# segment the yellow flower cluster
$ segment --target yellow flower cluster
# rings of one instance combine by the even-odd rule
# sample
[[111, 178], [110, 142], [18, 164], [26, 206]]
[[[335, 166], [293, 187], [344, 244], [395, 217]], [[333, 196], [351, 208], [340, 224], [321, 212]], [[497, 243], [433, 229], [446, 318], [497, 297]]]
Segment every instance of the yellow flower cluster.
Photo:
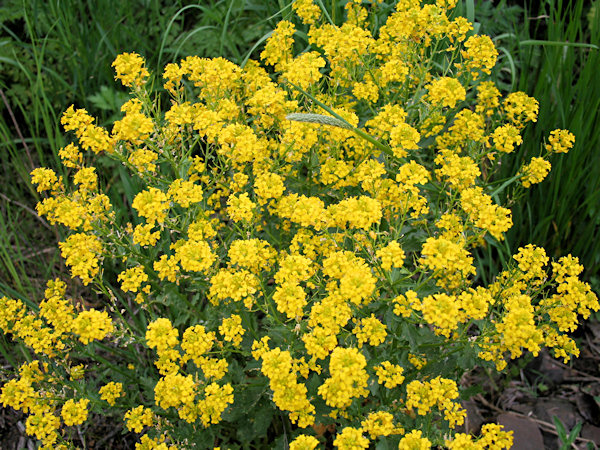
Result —
[[83, 399], [77, 402], [72, 399], [68, 399], [65, 403], [62, 408], [61, 412], [61, 416], [66, 426], [80, 425], [87, 420], [88, 413], [87, 406], [89, 403], [89, 399]]
[[514, 151], [515, 146], [520, 145], [523, 141], [518, 129], [512, 125], [508, 124], [496, 128], [492, 134], [493, 141], [496, 148], [500, 151], [506, 153], [510, 153]]
[[109, 405], [114, 406], [117, 399], [124, 395], [123, 388], [123, 384], [119, 382], [112, 382], [112, 381], [101, 387], [99, 391], [101, 399], [107, 402]]
[[427, 239], [423, 245], [420, 262], [426, 268], [433, 271], [434, 275], [442, 286], [452, 289], [458, 288], [461, 284], [465, 284], [468, 276], [475, 274], [475, 267], [472, 265], [473, 259], [463, 245], [444, 238], [434, 238], [432, 237]]
[[118, 55], [112, 65], [116, 71], [116, 79], [120, 80], [124, 86], [139, 87], [145, 83], [145, 79], [149, 76], [148, 70], [144, 67], [145, 63], [144, 59], [137, 53], [125, 53]]
[[510, 210], [501, 206], [494, 204], [490, 196], [484, 193], [481, 187], [477, 186], [463, 190], [461, 193], [460, 202], [463, 210], [468, 214], [469, 218], [476, 227], [487, 231], [495, 238], [499, 240], [503, 240], [503, 233], [510, 229], [512, 225], [512, 216]]
[[361, 348], [365, 342], [372, 346], [376, 346], [381, 344], [386, 340], [387, 333], [385, 325], [382, 323], [372, 314], [370, 317], [361, 319], [353, 331], [357, 338], [359, 348]]
[[118, 280], [121, 281], [121, 289], [125, 292], [138, 292], [141, 286], [144, 282], [148, 281], [148, 276], [145, 272], [143, 267], [137, 266], [126, 270], [122, 272], [118, 275]]
[[436, 105], [440, 105], [443, 107], [454, 108], [458, 102], [464, 101], [466, 97], [466, 92], [464, 88], [457, 79], [448, 77], [442, 77], [433, 81], [428, 85], [426, 87], [428, 91], [427, 98], [430, 103]]
[[402, 438], [399, 443], [398, 450], [427, 450], [431, 449], [432, 444], [430, 440], [422, 436], [422, 430], [413, 430]]
[[483, 35], [475, 35], [468, 38], [464, 43], [465, 50], [461, 52], [465, 61], [464, 65], [466, 69], [470, 70], [472, 75], [475, 79], [478, 78], [479, 74], [476, 70], [478, 69], [487, 74], [490, 74], [492, 69], [495, 65], [498, 53], [494, 44], [489, 36]]
[[154, 421], [152, 411], [142, 405], [141, 405], [127, 411], [124, 416], [125, 421], [128, 429], [137, 433], [141, 432], [144, 426], [152, 426]]
[[198, 401], [197, 410], [201, 412], [200, 418], [204, 426], [207, 427], [212, 424], [216, 424], [220, 422], [222, 417], [222, 414], [229, 405], [233, 403], [234, 399], [232, 386], [228, 383], [220, 387], [217, 383], [212, 383], [204, 388], [204, 399]]
[[316, 20], [320, 17], [321, 13], [320, 7], [314, 4], [313, 0], [296, 0], [292, 5], [294, 10], [304, 23], [310, 25], [314, 24]]
[[386, 388], [391, 389], [403, 383], [404, 379], [403, 374], [404, 370], [401, 366], [393, 364], [388, 361], [384, 361], [380, 366], [376, 366], [375, 369], [376, 374], [378, 377], [378, 381], [380, 385], [384, 385]]
[[106, 311], [92, 310], [81, 311], [73, 321], [72, 328], [73, 333], [77, 334], [79, 339], [84, 345], [96, 339], [101, 340], [114, 330], [114, 326], [110, 317]]
[[305, 385], [298, 383], [293, 368], [293, 362], [290, 353], [277, 348], [263, 353], [259, 356], [262, 360], [261, 372], [269, 379], [270, 387], [273, 392], [273, 402], [282, 410], [291, 412], [290, 419], [293, 423], [297, 422], [299, 427], [304, 428], [314, 423], [314, 407], [307, 398], [307, 389]]
[[158, 154], [156, 152], [149, 150], [145, 148], [139, 148], [129, 154], [128, 158], [128, 162], [139, 172], [156, 172], [156, 162], [158, 158]]
[[147, 190], [140, 192], [133, 200], [132, 206], [137, 212], [140, 217], [144, 217], [150, 225], [156, 223], [162, 224], [166, 217], [169, 206], [168, 195], [156, 188], [152, 187]]
[[457, 403], [453, 401], [459, 397], [456, 383], [452, 380], [437, 377], [429, 381], [421, 382], [417, 380], [413, 381], [407, 385], [407, 390], [406, 409], [417, 409], [417, 414], [422, 415], [426, 415], [433, 407], [437, 407], [449, 424], [451, 428], [461, 425], [466, 417], [466, 411]]
[[[319, 442], [315, 437], [307, 435], [300, 435], [292, 441], [289, 446], [290, 450], [314, 450], [318, 446]], [[299, 2], [293, 3], [295, 4]]]
[[345, 450], [354, 450], [367, 449], [369, 446], [369, 439], [364, 436], [362, 430], [350, 427], [345, 427], [337, 435], [333, 443], [337, 448]]
[[154, 129], [154, 124], [151, 118], [145, 116], [142, 112], [142, 103], [137, 99], [132, 99], [124, 104], [120, 110], [126, 113], [123, 119], [114, 123], [112, 137], [117, 140], [126, 141], [134, 145], [138, 145], [148, 138]]
[[550, 162], [543, 159], [539, 157], [533, 157], [529, 163], [529, 164], [523, 166], [520, 171], [523, 176], [521, 179], [522, 186], [528, 189], [531, 185], [539, 183], [545, 179], [550, 170], [551, 166]]
[[481, 433], [481, 437], [477, 440], [473, 440], [473, 436], [462, 433], [457, 433], [452, 440], [446, 440], [445, 443], [448, 449], [453, 450], [472, 449], [476, 450], [481, 449], [493, 448], [498, 450], [511, 448], [513, 443], [513, 431], [506, 432], [502, 430], [503, 426], [494, 424], [486, 424], [482, 426]]
[[368, 392], [366, 388], [367, 385], [368, 375], [365, 369], [367, 363], [364, 355], [354, 348], [348, 348], [336, 347], [333, 351], [330, 358], [329, 369], [330, 375], [318, 389], [318, 393], [330, 407], [344, 409], [350, 406], [354, 398], [367, 396]]
[[243, 339], [243, 335], [245, 331], [241, 324], [243, 319], [238, 315], [232, 315], [231, 317], [223, 319], [222, 324], [219, 328], [219, 331], [223, 337], [225, 341], [232, 342], [235, 347], [239, 346]]
[[393, 268], [399, 268], [403, 265], [405, 257], [405, 253], [402, 249], [397, 241], [391, 241], [387, 246], [383, 247], [376, 251], [376, 256], [381, 259], [381, 267], [385, 270], [389, 271]]
[[574, 146], [575, 137], [572, 133], [567, 130], [558, 129], [552, 131], [548, 140], [549, 142], [545, 147], [548, 152], [561, 153], [566, 153]]

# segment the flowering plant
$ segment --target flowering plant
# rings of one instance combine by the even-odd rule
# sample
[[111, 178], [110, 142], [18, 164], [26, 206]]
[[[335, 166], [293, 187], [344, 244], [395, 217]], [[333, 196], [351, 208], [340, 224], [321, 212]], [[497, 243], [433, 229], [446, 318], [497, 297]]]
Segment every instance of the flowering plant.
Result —
[[[566, 361], [579, 352], [568, 332], [600, 305], [587, 284], [577, 279], [583, 268], [572, 255], [550, 262], [542, 247], [524, 246], [488, 286], [477, 277], [476, 248], [500, 241], [512, 224], [510, 210], [497, 204], [499, 193], [514, 185], [514, 195], [544, 178], [550, 167], [548, 155], [569, 151], [575, 138], [566, 130], [553, 130], [542, 153], [508, 180], [495, 180], [496, 168], [521, 142], [521, 130], [538, 115], [538, 102], [520, 91], [503, 97], [489, 77], [498, 55], [491, 38], [474, 34], [466, 18], [452, 16], [453, 0], [425, 4], [404, 0], [382, 22], [379, 2], [348, 1], [344, 23], [337, 27], [311, 0], [297, 0], [292, 7], [308, 29], [309, 50], [294, 54], [294, 23], [281, 20], [260, 55], [270, 72], [254, 60], [240, 67], [226, 60], [190, 57], [166, 66], [162, 75], [171, 103], [163, 114], [143, 58], [133, 53], [119, 55], [114, 62], [117, 78], [132, 91], [111, 131], [96, 125], [86, 110], [69, 107], [60, 122], [77, 140], [58, 151], [69, 177], [41, 167], [31, 173], [38, 191], [49, 193], [36, 207], [42, 216], [71, 230], [58, 247], [73, 277], [101, 292], [104, 304], [91, 309], [69, 297], [65, 281], [49, 280], [43, 301], [29, 309], [19, 300], [2, 297], [2, 332], [30, 347], [37, 356], [1, 387], [0, 402], [28, 413], [27, 430], [50, 449], [68, 445], [69, 427], [86, 425], [90, 412], [124, 422], [127, 429], [143, 434], [135, 448], [287, 446], [292, 449], [311, 449], [329, 442], [338, 448], [426, 448], [437, 444], [453, 448], [509, 448], [512, 434], [493, 424], [484, 425], [478, 438], [458, 431], [467, 413], [460, 405], [461, 375], [479, 365], [503, 371], [510, 359], [547, 347]], [[130, 210], [113, 209], [109, 190], [91, 164], [102, 153], [127, 169]]]

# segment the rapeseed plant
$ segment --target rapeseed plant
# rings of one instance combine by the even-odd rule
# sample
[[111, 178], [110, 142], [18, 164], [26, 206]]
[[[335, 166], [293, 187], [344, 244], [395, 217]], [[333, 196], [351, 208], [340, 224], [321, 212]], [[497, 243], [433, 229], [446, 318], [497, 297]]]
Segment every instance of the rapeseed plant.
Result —
[[[474, 35], [467, 19], [452, 16], [453, 0], [440, 0], [432, 4], [401, 0], [383, 24], [375, 20], [381, 2], [348, 2], [344, 24], [337, 26], [310, 0], [294, 2], [294, 10], [308, 29], [309, 50], [297, 56], [294, 50], [296, 24], [280, 21], [260, 57], [271, 73], [254, 60], [241, 67], [221, 58], [209, 59], [192, 56], [166, 66], [162, 77], [172, 103], [163, 114], [149, 87], [152, 76], [141, 56], [130, 52], [115, 59], [116, 78], [133, 94], [110, 131], [98, 126], [85, 110], [69, 107], [60, 121], [76, 141], [57, 151], [70, 176], [65, 180], [50, 169], [36, 168], [31, 175], [37, 190], [48, 194], [37, 206], [38, 213], [70, 230], [59, 247], [72, 276], [103, 293], [105, 303], [94, 310], [69, 297], [65, 281], [51, 280], [38, 309], [29, 309], [19, 300], [0, 298], [0, 327], [7, 336], [30, 347], [38, 359], [23, 366], [1, 389], [0, 402], [29, 414], [26, 431], [40, 440], [44, 448], [67, 448], [68, 427], [83, 426], [92, 414], [100, 414], [142, 435], [135, 448], [202, 448], [289, 444], [290, 449], [312, 449], [326, 442], [323, 426], [333, 432], [329, 442], [339, 449], [360, 449], [380, 441], [400, 448], [509, 448], [513, 436], [495, 424], [484, 425], [478, 438], [458, 432], [467, 414], [460, 404], [462, 374], [478, 365], [503, 370], [511, 359], [547, 347], [566, 362], [579, 351], [568, 333], [600, 306], [589, 286], [578, 278], [583, 268], [572, 255], [550, 262], [543, 249], [530, 245], [522, 248], [492, 283], [483, 286], [477, 277], [474, 249], [491, 240], [501, 241], [512, 225], [511, 210], [494, 202], [497, 192], [512, 183], [520, 190], [543, 180], [549, 169], [548, 154], [567, 152], [575, 139], [567, 130], [553, 130], [541, 156], [527, 163], [509, 180], [495, 180], [496, 167], [522, 142], [520, 135], [527, 123], [537, 120], [538, 102], [520, 91], [503, 99], [489, 77], [498, 53], [489, 37]], [[131, 210], [115, 212], [92, 163], [98, 153], [125, 166], [142, 187], [130, 200]], [[247, 411], [262, 411], [249, 419]]]

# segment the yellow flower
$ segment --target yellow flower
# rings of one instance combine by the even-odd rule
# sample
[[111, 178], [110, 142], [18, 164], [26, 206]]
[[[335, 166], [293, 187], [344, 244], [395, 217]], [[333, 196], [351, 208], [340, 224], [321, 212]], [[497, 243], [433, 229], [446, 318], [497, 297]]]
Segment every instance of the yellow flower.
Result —
[[61, 416], [66, 426], [80, 425], [87, 420], [88, 412], [87, 407], [89, 403], [89, 399], [82, 399], [77, 402], [70, 398], [64, 405], [61, 411]]
[[148, 276], [145, 272], [143, 266], [137, 266], [132, 268], [131, 268], [124, 271], [119, 274], [117, 279], [121, 282], [121, 289], [125, 292], [138, 292], [142, 284], [143, 283], [148, 280]]
[[551, 168], [551, 164], [547, 161], [542, 158], [538, 157], [533, 157], [529, 164], [523, 166], [520, 170], [520, 174], [522, 174], [521, 182], [524, 188], [528, 188], [534, 184], [540, 183], [546, 177], [549, 172]]
[[355, 228], [367, 230], [373, 225], [379, 223], [382, 217], [382, 209], [379, 201], [367, 196], [361, 196], [348, 198], [328, 207], [327, 211], [330, 215], [333, 223], [342, 229], [349, 228]]
[[315, 437], [307, 435], [300, 435], [292, 441], [289, 446], [289, 450], [314, 450], [318, 446], [319, 442]]
[[251, 308], [254, 301], [253, 294], [259, 289], [259, 279], [254, 275], [248, 271], [242, 269], [236, 270], [220, 269], [210, 280], [211, 284], [209, 291], [208, 298], [213, 305], [217, 305], [219, 301], [223, 301], [229, 298], [235, 301], [243, 301], [246, 308]]
[[205, 241], [186, 240], [182, 240], [175, 243], [173, 247], [175, 250], [175, 259], [179, 261], [181, 267], [184, 271], [199, 272], [204, 272], [210, 269], [217, 258], [217, 255], [213, 252], [209, 243]]
[[303, 315], [303, 310], [307, 303], [306, 297], [306, 293], [301, 286], [292, 281], [288, 281], [278, 286], [273, 295], [273, 299], [277, 305], [277, 310], [284, 314], [291, 319], [298, 318]]
[[369, 413], [366, 419], [361, 422], [361, 426], [363, 430], [369, 433], [372, 440], [380, 436], [387, 436], [395, 432], [395, 427], [393, 424], [393, 415], [387, 412], [381, 411]]
[[78, 233], [70, 236], [63, 242], [58, 243], [62, 257], [65, 258], [67, 266], [70, 266], [72, 277], [79, 276], [85, 286], [90, 283], [99, 270], [99, 256], [102, 250], [102, 246], [98, 238], [94, 235], [82, 233]]
[[228, 207], [227, 211], [230, 218], [235, 222], [251, 222], [254, 215], [254, 209], [256, 208], [256, 204], [249, 199], [248, 193], [244, 192], [238, 196], [232, 195], [228, 198], [227, 203]]
[[390, 144], [394, 153], [397, 158], [405, 158], [408, 154], [407, 150], [418, 150], [418, 143], [421, 137], [418, 131], [411, 126], [405, 123], [399, 123], [391, 129], [390, 136]]
[[168, 196], [181, 206], [187, 208], [196, 203], [200, 203], [203, 199], [203, 191], [200, 185], [196, 184], [191, 181], [187, 181], [180, 179], [176, 179], [169, 187]]
[[298, 422], [298, 426], [303, 428], [314, 423], [314, 407], [307, 398], [307, 389], [305, 385], [298, 383], [295, 372], [293, 368], [293, 359], [288, 351], [283, 351], [276, 347], [275, 349], [267, 351], [262, 354], [262, 363], [261, 370], [263, 374], [269, 378], [270, 387], [273, 392], [273, 401], [279, 409], [290, 412], [290, 418], [293, 424]]
[[55, 444], [58, 438], [58, 430], [60, 426], [60, 419], [52, 413], [49, 407], [45, 406], [40, 408], [28, 416], [26, 422], [26, 428], [27, 434], [35, 436], [37, 439], [41, 440], [43, 445], [48, 446], [48, 448], [55, 448], [54, 444]]
[[161, 440], [164, 440], [164, 435], [159, 438], [152, 439], [147, 435], [143, 435], [140, 440], [140, 442], [135, 444], [135, 450], [168, 450], [173, 447], [169, 447]]
[[437, 238], [429, 237], [425, 242], [422, 249], [421, 264], [430, 269], [442, 285], [452, 289], [459, 287], [461, 284], [466, 282], [468, 275], [475, 275], [475, 267], [472, 265], [473, 259], [470, 254], [461, 244], [442, 238]]
[[549, 143], [545, 147], [547, 151], [557, 153], [566, 153], [574, 146], [575, 137], [572, 133], [567, 130], [559, 129], [551, 131], [549, 139], [548, 138]]
[[106, 311], [92, 310], [81, 311], [73, 321], [72, 331], [79, 336], [79, 340], [86, 345], [90, 342], [95, 339], [101, 340], [114, 330], [114, 326], [110, 317]]
[[170, 320], [166, 318], [159, 318], [149, 324], [145, 336], [147, 344], [149, 348], [156, 348], [159, 353], [173, 348], [178, 342], [178, 331], [172, 325]]
[[418, 306], [418, 300], [417, 293], [409, 289], [405, 294], [402, 294], [393, 299], [394, 305], [394, 314], [407, 318], [411, 316], [412, 310]]
[[136, 210], [139, 216], [146, 218], [147, 222], [150, 223], [158, 222], [160, 224], [164, 223], [169, 207], [169, 203], [167, 195], [159, 189], [152, 187], [137, 194], [132, 203], [132, 207]]
[[477, 96], [477, 104], [474, 111], [479, 114], [483, 114], [486, 116], [491, 116], [499, 105], [499, 101], [500, 93], [492, 81], [484, 81], [479, 84], [477, 88], [478, 93]]
[[37, 185], [36, 188], [37, 192], [41, 193], [47, 190], [57, 190], [62, 186], [56, 174], [52, 169], [42, 168], [37, 168], [30, 173], [31, 179], [32, 184]]
[[359, 348], [362, 348], [363, 343], [367, 342], [372, 346], [377, 346], [384, 342], [387, 335], [386, 326], [378, 320], [372, 313], [370, 317], [361, 319], [353, 331], [353, 333], [357, 336]]
[[292, 58], [293, 35], [295, 32], [295, 27], [290, 21], [282, 20], [277, 25], [271, 36], [268, 39], [264, 49], [260, 56], [267, 64], [274, 66], [277, 71], [281, 71], [285, 68], [287, 64]]
[[499, 240], [503, 240], [503, 233], [510, 229], [512, 225], [512, 217], [509, 209], [493, 204], [490, 195], [484, 194], [481, 187], [477, 186], [464, 189], [461, 193], [460, 202], [463, 210], [469, 215], [469, 219], [473, 222], [475, 226], [486, 230], [494, 237]]
[[318, 393], [325, 401], [328, 406], [344, 409], [350, 406], [354, 398], [359, 397], [366, 397], [368, 394], [367, 385], [368, 375], [365, 370], [366, 364], [366, 359], [362, 353], [356, 348], [346, 348], [336, 347], [331, 354], [329, 367], [330, 375], [318, 389]]
[[407, 385], [407, 393], [406, 408], [410, 410], [416, 408], [418, 415], [424, 416], [435, 406], [444, 414], [444, 418], [449, 422], [452, 428], [463, 423], [467, 412], [459, 406], [461, 405], [452, 401], [459, 397], [458, 389], [456, 383], [452, 380], [442, 378], [438, 376], [430, 381], [421, 382], [416, 379]]
[[454, 108], [458, 102], [464, 101], [466, 97], [466, 92], [464, 88], [457, 79], [448, 77], [442, 77], [435, 80], [426, 86], [428, 90], [427, 98], [430, 103], [434, 105], [438, 104], [444, 107]]
[[339, 433], [338, 433], [333, 443], [335, 447], [341, 450], [354, 450], [367, 449], [369, 446], [369, 439], [363, 436], [362, 429], [358, 429], [350, 427], [346, 427]]
[[264, 270], [270, 270], [271, 266], [276, 255], [276, 252], [268, 242], [260, 239], [248, 239], [246, 240], [236, 240], [232, 242], [228, 251], [231, 266], [238, 266], [247, 269], [257, 275]]
[[285, 190], [283, 179], [281, 176], [275, 173], [265, 172], [257, 177], [254, 184], [254, 189], [260, 204], [265, 204], [268, 199], [276, 199], [280, 198]]
[[191, 375], [184, 376], [177, 373], [170, 373], [159, 379], [154, 389], [155, 397], [155, 404], [166, 410], [170, 407], [177, 408], [182, 405], [188, 405], [193, 403], [196, 392], [196, 385]]
[[403, 383], [404, 379], [403, 374], [404, 370], [401, 366], [393, 364], [388, 361], [384, 361], [381, 365], [375, 367], [375, 372], [378, 377], [378, 383], [385, 386], [386, 388], [391, 389]]
[[291, 5], [294, 11], [302, 21], [304, 24], [311, 25], [315, 23], [319, 19], [321, 15], [321, 10], [319, 6], [314, 4], [313, 0], [297, 0]]
[[139, 99], [131, 99], [121, 107], [121, 111], [126, 113], [123, 119], [114, 122], [112, 135], [115, 139], [129, 142], [135, 145], [138, 145], [148, 138], [154, 130], [154, 123], [151, 118], [147, 117], [141, 111], [142, 105]]
[[522, 92], [516, 92], [508, 95], [505, 100], [503, 106], [504, 111], [508, 119], [519, 129], [523, 128], [525, 123], [530, 121], [537, 122], [537, 115], [539, 111], [539, 102], [534, 98], [529, 96]]
[[158, 154], [152, 151], [145, 148], [140, 148], [142, 149], [137, 149], [130, 154], [128, 158], [128, 162], [137, 169], [138, 172], [155, 172], [156, 168], [156, 164], [155, 163], [158, 158]]
[[232, 342], [235, 347], [239, 346], [241, 344], [245, 331], [241, 324], [242, 322], [241, 316], [235, 314], [227, 318], [223, 319], [221, 326], [219, 326], [219, 331], [226, 341]]
[[209, 351], [212, 347], [216, 337], [214, 332], [206, 332], [205, 327], [201, 325], [196, 325], [186, 329], [183, 335], [181, 346], [185, 353], [185, 358], [183, 360], [192, 359], [197, 366], [200, 366], [201, 361], [200, 357]]
[[498, 449], [498, 450], [511, 448], [513, 444], [513, 431], [502, 431], [503, 427], [502, 425], [492, 424], [486, 424], [482, 426], [481, 433], [481, 439], [477, 442], [484, 447]]
[[148, 408], [146, 408], [142, 405], [140, 405], [127, 411], [124, 416], [125, 421], [128, 429], [137, 433], [141, 432], [144, 426], [153, 426], [153, 415], [152, 411]]
[[496, 148], [500, 151], [507, 153], [511, 153], [514, 149], [514, 147], [519, 145], [523, 142], [519, 132], [519, 129], [512, 125], [508, 124], [496, 128], [492, 134], [493, 141]]
[[[322, 76], [320, 69], [326, 65], [326, 61], [316, 52], [313, 51], [304, 53], [298, 56], [285, 66], [285, 70], [282, 75], [282, 77], [291, 83], [300, 87], [305, 90], [309, 89], [310, 86], [318, 82]], [[293, 4], [295, 6], [297, 2]]]
[[124, 53], [117, 56], [111, 66], [115, 68], [116, 74], [115, 79], [120, 80], [124, 86], [133, 87], [131, 86], [140, 87], [145, 83], [145, 79], [149, 76], [148, 70], [144, 67], [145, 61], [138, 53]]
[[496, 62], [498, 51], [489, 36], [483, 35], [475, 35], [468, 38], [464, 43], [465, 50], [461, 51], [461, 55], [465, 60], [464, 66], [471, 71], [471, 73], [476, 80], [479, 74], [475, 71], [478, 69], [489, 75]]
[[205, 398], [198, 403], [198, 408], [201, 412], [201, 420], [204, 426], [207, 427], [211, 424], [216, 424], [220, 422], [222, 413], [224, 412], [228, 405], [233, 403], [234, 399], [232, 386], [228, 383], [222, 386], [215, 383], [212, 383], [206, 387], [204, 391]]
[[106, 401], [109, 405], [114, 406], [116, 400], [124, 395], [122, 383], [114, 382], [112, 381], [101, 387], [99, 391], [101, 399]]
[[397, 241], [391, 241], [388, 245], [376, 251], [376, 256], [382, 260], [381, 265], [384, 270], [389, 271], [393, 268], [392, 267], [398, 268], [402, 267], [405, 258], [405, 254]]
[[76, 168], [80, 166], [83, 160], [83, 157], [77, 146], [71, 143], [64, 147], [60, 149], [58, 153], [64, 166], [70, 168]]
[[133, 231], [133, 242], [143, 247], [150, 246], [154, 246], [157, 242], [160, 237], [160, 231], [151, 231], [155, 224], [149, 223], [151, 224], [140, 224], [135, 227]]

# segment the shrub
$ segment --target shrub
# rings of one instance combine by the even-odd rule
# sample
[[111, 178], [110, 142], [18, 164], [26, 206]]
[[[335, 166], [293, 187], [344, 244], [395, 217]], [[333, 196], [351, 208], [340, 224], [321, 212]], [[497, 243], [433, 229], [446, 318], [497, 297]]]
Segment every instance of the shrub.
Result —
[[[512, 224], [510, 209], [493, 202], [499, 192], [514, 184], [516, 193], [543, 179], [549, 170], [548, 155], [568, 151], [575, 138], [566, 130], [553, 130], [540, 156], [526, 162], [510, 179], [495, 179], [497, 168], [521, 142], [521, 131], [537, 117], [538, 102], [520, 91], [502, 97], [488, 77], [498, 54], [490, 38], [471, 34], [471, 23], [451, 14], [454, 3], [440, 0], [435, 4], [400, 2], [384, 23], [378, 20], [382, 5], [348, 2], [344, 24], [335, 27], [325, 12], [306, 0], [293, 4], [299, 19], [309, 26], [309, 50], [294, 56], [294, 23], [281, 20], [260, 56], [272, 74], [254, 60], [240, 67], [224, 59], [191, 57], [166, 66], [162, 75], [171, 103], [164, 114], [143, 57], [133, 53], [120, 54], [114, 62], [117, 77], [133, 94], [110, 131], [96, 125], [86, 110], [69, 107], [60, 122], [77, 139], [58, 153], [71, 175], [65, 180], [44, 167], [31, 172], [39, 192], [49, 192], [36, 208], [52, 224], [67, 226], [70, 235], [58, 246], [73, 277], [103, 294], [105, 305], [95, 309], [69, 297], [65, 281], [52, 280], [38, 308], [28, 308], [19, 300], [2, 298], [2, 330], [37, 354], [2, 389], [1, 402], [28, 413], [27, 430], [49, 448], [69, 441], [69, 427], [87, 425], [90, 413], [123, 422], [130, 431], [143, 434], [137, 448], [285, 446], [304, 450], [328, 442], [342, 449], [367, 448], [371, 441], [404, 449], [443, 445], [453, 448], [508, 448], [513, 436], [491, 423], [475, 438], [458, 431], [467, 413], [461, 406], [460, 376], [477, 366], [503, 370], [511, 359], [549, 347], [566, 362], [579, 351], [567, 333], [599, 307], [596, 296], [578, 277], [583, 268], [572, 255], [550, 262], [542, 247], [524, 246], [488, 286], [478, 278], [473, 249], [501, 240]], [[135, 192], [128, 200], [131, 210], [113, 210], [109, 192], [92, 165], [100, 153], [128, 167]]]

